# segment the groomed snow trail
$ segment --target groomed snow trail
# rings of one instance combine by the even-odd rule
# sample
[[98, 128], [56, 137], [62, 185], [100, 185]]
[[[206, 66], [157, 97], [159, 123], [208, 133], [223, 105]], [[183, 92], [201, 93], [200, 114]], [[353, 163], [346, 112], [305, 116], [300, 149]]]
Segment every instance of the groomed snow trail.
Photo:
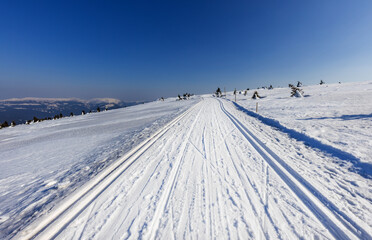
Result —
[[[63, 225], [58, 224], [58, 219], [50, 224], [37, 238], [54, 237], [58, 239], [185, 239], [193, 238], [208, 239], [295, 239], [299, 238], [344, 239], [370, 238], [368, 231], [356, 223], [343, 218], [341, 212], [336, 212], [315, 194], [299, 178], [273, 151], [253, 134], [255, 129], [238, 119], [237, 111], [229, 101], [205, 98], [154, 140], [140, 151], [125, 167], [113, 177], [96, 195], [75, 210], [67, 208], [66, 212], [59, 217], [69, 219]], [[48, 229], [55, 227], [57, 235], [48, 235]], [[65, 218], [70, 212], [71, 218]]]

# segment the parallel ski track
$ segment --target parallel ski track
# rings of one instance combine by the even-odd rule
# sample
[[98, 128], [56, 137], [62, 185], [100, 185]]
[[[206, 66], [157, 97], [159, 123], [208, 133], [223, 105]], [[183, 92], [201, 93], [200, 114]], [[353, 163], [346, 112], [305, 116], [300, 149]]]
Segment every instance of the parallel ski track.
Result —
[[158, 205], [154, 214], [152, 222], [149, 224], [149, 228], [146, 235], [145, 234], [144, 239], [155, 239], [158, 233], [161, 218], [165, 212], [176, 184], [179, 176], [181, 166], [183, 161], [184, 161], [187, 150], [190, 143], [189, 142], [190, 136], [193, 131], [196, 124], [200, 115], [202, 108], [200, 108], [198, 113], [189, 129], [185, 139], [180, 148], [180, 151], [177, 157], [166, 185], [164, 189], [164, 193], [161, 196], [159, 200]]
[[16, 239], [53, 239], [57, 236], [103, 192], [129, 167], [149, 148], [172, 127], [195, 109], [199, 102], [178, 116], [161, 129], [140, 144], [107, 168], [69, 197], [60, 205], [39, 221], [38, 220], [16, 235]]
[[248, 128], [229, 112], [225, 108], [221, 100], [218, 100], [220, 104], [221, 109], [248, 141], [276, 173], [287, 185], [292, 191], [329, 231], [336, 239], [372, 239], [371, 235], [355, 222], [340, 211], [335, 205], [330, 202], [309, 183], [298, 174], [291, 168], [267, 146], [254, 135]]

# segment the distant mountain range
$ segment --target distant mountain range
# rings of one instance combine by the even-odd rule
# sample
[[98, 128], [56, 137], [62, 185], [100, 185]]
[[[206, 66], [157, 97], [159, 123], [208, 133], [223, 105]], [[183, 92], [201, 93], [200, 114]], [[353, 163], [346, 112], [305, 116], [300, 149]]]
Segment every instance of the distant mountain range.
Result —
[[85, 112], [93, 111], [97, 111], [98, 106], [101, 110], [121, 108], [138, 104], [141, 102], [124, 102], [120, 100], [111, 98], [98, 98], [89, 100], [85, 100], [76, 98], [11, 98], [13, 99], [0, 100], [0, 123], [6, 121], [10, 124], [11, 121], [15, 121], [17, 124], [24, 123], [28, 120], [32, 120], [34, 116], [40, 119], [54, 116], [61, 113], [65, 116], [70, 116], [70, 112], [76, 115], [80, 115], [84, 109]]

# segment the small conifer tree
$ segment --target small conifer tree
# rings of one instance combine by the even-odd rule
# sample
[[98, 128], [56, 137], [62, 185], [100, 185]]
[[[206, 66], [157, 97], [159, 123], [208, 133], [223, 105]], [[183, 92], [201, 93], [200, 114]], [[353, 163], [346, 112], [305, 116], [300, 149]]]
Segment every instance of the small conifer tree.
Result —
[[1, 123], [2, 128], [9, 127], [9, 125], [7, 121], [5, 121], [2, 125]]
[[291, 89], [291, 97], [303, 97], [304, 93], [303, 90], [297, 87], [294, 87], [294, 85]]
[[261, 98], [258, 93], [258, 91], [255, 91], [252, 97], [252, 99], [257, 99]]
[[221, 89], [218, 87], [215, 94], [216, 94], [217, 97], [221, 97], [222, 95]]

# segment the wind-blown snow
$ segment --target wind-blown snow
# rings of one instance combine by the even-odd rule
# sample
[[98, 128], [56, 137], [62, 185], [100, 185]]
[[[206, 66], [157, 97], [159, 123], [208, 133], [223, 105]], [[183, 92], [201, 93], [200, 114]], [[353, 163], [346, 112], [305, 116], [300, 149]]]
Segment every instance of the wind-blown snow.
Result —
[[[330, 84], [300, 87], [304, 90], [304, 98], [290, 98], [291, 88], [277, 88], [272, 90], [264, 89], [257, 90], [264, 98], [257, 100], [250, 99], [254, 90], [248, 91], [247, 96], [237, 95], [237, 103], [251, 112], [255, 112], [256, 108], [256, 103], [258, 103], [258, 113], [264, 117], [277, 120], [280, 124], [305, 135], [316, 139], [323, 143], [337, 148], [351, 154], [362, 161], [372, 164], [372, 92], [372, 82], [357, 83]], [[229, 99], [234, 99], [230, 92]]]
[[175, 99], [168, 99], [163, 102], [154, 102], [116, 110], [46, 121], [30, 125], [19, 125], [13, 128], [0, 129], [0, 238], [10, 234], [44, 212], [48, 208], [53, 207], [47, 205], [61, 199], [95, 175], [101, 170], [154, 132], [198, 100], [197, 98], [187, 101], [175, 101]]
[[[43, 220], [48, 222], [49, 216], [46, 212], [51, 209], [51, 215], [73, 197], [81, 196], [82, 206], [70, 209], [60, 217], [68, 225], [59, 225], [58, 219], [49, 226], [57, 229], [58, 239], [121, 239], [125, 238], [166, 239], [172, 238], [229, 239], [299, 239], [372, 239], [372, 184], [371, 157], [372, 83], [350, 83], [303, 87], [304, 98], [290, 98], [290, 88], [281, 88], [270, 90], [258, 90], [261, 99], [254, 100], [250, 98], [255, 90], [237, 96], [237, 103], [233, 102], [233, 96], [230, 92], [225, 100], [207, 95], [186, 101], [165, 100], [123, 109], [24, 126], [18, 126], [0, 131], [0, 148], [2, 168], [0, 172], [0, 230], [4, 239], [15, 235], [16, 231], [24, 229], [18, 236], [23, 237]], [[120, 157], [186, 109], [186, 114], [167, 129], [151, 144], [143, 145], [141, 152], [129, 161]], [[114, 176], [107, 184], [110, 175], [96, 175], [117, 161], [128, 161], [124, 168], [117, 168]], [[102, 192], [95, 193], [86, 187], [94, 181], [102, 185]], [[39, 237], [52, 237], [46, 229]]]

